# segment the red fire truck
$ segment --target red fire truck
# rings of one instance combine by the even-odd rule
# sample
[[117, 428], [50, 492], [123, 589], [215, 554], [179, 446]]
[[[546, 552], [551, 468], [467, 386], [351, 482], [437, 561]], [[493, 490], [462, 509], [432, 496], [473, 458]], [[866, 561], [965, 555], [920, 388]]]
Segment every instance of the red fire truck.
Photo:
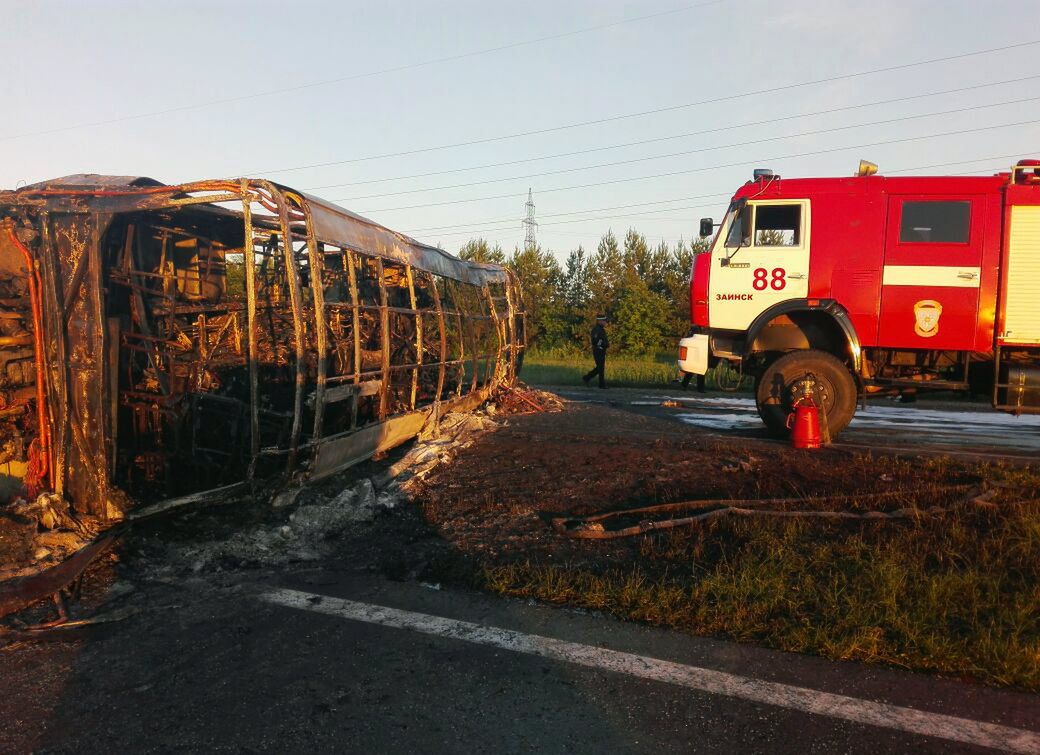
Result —
[[991, 394], [994, 407], [1014, 413], [1040, 413], [1040, 160], [1022, 160], [1008, 171], [985, 177], [884, 177], [866, 160], [853, 178], [786, 179], [763, 169], [735, 193], [722, 223], [701, 220], [701, 236], [715, 236], [708, 251], [695, 257], [691, 282], [691, 332], [680, 343], [679, 369], [700, 375], [722, 360], [755, 379], [756, 404], [761, 418], [770, 430], [782, 434], [797, 392], [811, 384], [833, 436], [846, 427], [869, 394], [911, 394], [924, 388]]

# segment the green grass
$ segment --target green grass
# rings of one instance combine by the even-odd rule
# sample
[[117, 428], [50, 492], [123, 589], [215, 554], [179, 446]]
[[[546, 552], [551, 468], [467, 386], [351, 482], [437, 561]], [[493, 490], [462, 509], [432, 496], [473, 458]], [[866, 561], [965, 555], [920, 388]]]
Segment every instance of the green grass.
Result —
[[499, 593], [598, 610], [699, 635], [713, 635], [837, 659], [882, 662], [908, 668], [972, 677], [994, 684], [1040, 691], [1040, 501], [1015, 502], [1038, 494], [1040, 473], [989, 467], [984, 474], [1012, 487], [1000, 494], [996, 508], [969, 506], [940, 516], [885, 523], [837, 524], [811, 520], [733, 519], [643, 539], [631, 566], [523, 562], [483, 566], [483, 586]]
[[[606, 364], [606, 378], [609, 385], [621, 387], [666, 387], [674, 384], [683, 376], [677, 366], [677, 352], [662, 352], [655, 355], [634, 355], [609, 353]], [[583, 384], [582, 378], [594, 365], [591, 354], [568, 350], [546, 350], [532, 349], [526, 353], [520, 378], [529, 384], [551, 386], [575, 386]], [[965, 392], [925, 391], [920, 394], [925, 398], [960, 403], [988, 404], [990, 398], [983, 396], [973, 396]], [[706, 389], [718, 390], [715, 368], [706, 374]], [[736, 378], [735, 370], [728, 368], [724, 380], [730, 386]], [[740, 392], [751, 391], [752, 381], [750, 377], [744, 377]]]
[[[606, 364], [606, 379], [609, 385], [635, 387], [661, 387], [671, 385], [682, 376], [676, 364], [677, 353], [666, 352], [653, 355], [631, 355], [608, 353]], [[527, 383], [559, 386], [582, 385], [582, 377], [595, 366], [591, 354], [565, 351], [548, 351], [532, 350], [526, 354], [520, 377]], [[714, 388], [713, 376], [709, 372], [708, 387]]]

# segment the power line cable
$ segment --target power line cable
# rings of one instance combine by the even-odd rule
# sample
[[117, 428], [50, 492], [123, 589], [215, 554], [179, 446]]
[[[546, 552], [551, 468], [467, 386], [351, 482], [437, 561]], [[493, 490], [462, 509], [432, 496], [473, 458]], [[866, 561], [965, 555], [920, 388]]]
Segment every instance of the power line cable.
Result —
[[636, 22], [672, 15], [724, 3], [730, 0], [710, 0], [704, 2], [688, 5], [673, 9], [540, 37], [453, 55], [361, 73], [342, 76], [248, 94], [240, 95], [113, 118], [0, 137], [0, 141], [5, 141], [118, 123], [244, 101], [299, 91], [450, 62], [565, 38]]
[[[1024, 121], [929, 134], [890, 140], [845, 146], [793, 154], [760, 158], [756, 159], [676, 171], [561, 187], [538, 190], [540, 194], [597, 187], [635, 181], [648, 180], [732, 167], [777, 160], [782, 160], [826, 154], [848, 150], [889, 145], [971, 133], [1036, 124], [1035, 120]], [[517, 198], [516, 192], [482, 197], [475, 197], [404, 206], [364, 210], [365, 214], [450, 205], [506, 198]], [[342, 199], [332, 199], [333, 203]]]
[[[679, 197], [669, 200], [656, 200], [652, 202], [638, 202], [627, 205], [616, 205], [612, 207], [596, 207], [583, 210], [573, 210], [569, 212], [557, 212], [543, 213], [538, 217], [563, 217], [569, 215], [578, 215], [593, 212], [605, 212], [609, 210], [619, 210], [678, 202], [685, 202], [701, 199], [714, 199], [731, 196], [732, 192], [727, 193], [701, 194], [694, 197]], [[515, 216], [508, 217], [489, 218], [485, 220], [474, 220], [470, 223], [462, 224], [457, 223], [449, 226], [429, 226], [404, 232], [409, 234], [430, 232], [456, 228], [466, 228], [472, 226], [482, 226], [497, 225], [503, 223], [519, 223], [521, 219]]]
[[654, 160], [686, 156], [699, 153], [747, 146], [782, 140], [813, 136], [855, 129], [987, 109], [1040, 100], [1040, 95], [984, 105], [974, 105], [953, 109], [820, 129], [791, 134], [766, 137], [747, 141], [654, 155], [596, 164], [523, 175], [454, 184], [343, 198], [335, 200], [350, 202], [376, 198], [397, 196], [434, 191], [440, 191], [543, 177], [639, 163]]
[[[669, 207], [643, 213], [601, 216], [562, 221], [556, 221], [540, 224], [544, 226], [556, 226], [566, 224], [630, 218], [648, 217], [655, 212], [665, 212], [708, 208], [714, 206], [704, 204], [684, 207]], [[885, 175], [921, 170], [1006, 159], [1015, 159], [1021, 155], [1040, 152], [1039, 148], [1020, 151], [1011, 155], [990, 156], [968, 160], [941, 163], [897, 169], [886, 171]], [[503, 231], [516, 231], [518, 218], [507, 218], [502, 221], [514, 220], [513, 225], [489, 228], [479, 225], [444, 226], [439, 228], [444, 229], [458, 228], [457, 231], [437, 234], [441, 236], [450, 236], [467, 235], [481, 231], [488, 233]], [[992, 168], [967, 171], [960, 175], [985, 174], [993, 172]], [[672, 222], [693, 222], [692, 218], [652, 218]], [[733, 192], [711, 195], [701, 195], [697, 198], [723, 197], [730, 198]], [[589, 212], [604, 211], [613, 208], [602, 208], [598, 210], [588, 210], [557, 214], [575, 214], [579, 212]], [[664, 202], [672, 202], [695, 197], [660, 201]], [[501, 221], [488, 221], [489, 225]], [[413, 230], [409, 234], [418, 232]]]
[[[594, 208], [555, 213], [542, 213], [540, 217], [545, 218], [562, 217], [622, 209], [627, 209], [701, 199], [732, 197], [733, 191], [723, 193], [677, 197], [638, 203]], [[1040, 148], [1029, 148], [1009, 154], [904, 168], [884, 171], [883, 175], [887, 175], [998, 160], [1010, 160], [1020, 158], [1023, 154], [1040, 154]], [[471, 231], [505, 223], [519, 223], [519, 216], [501, 217], [439, 226], [418, 228], [404, 231], [410, 235], [440, 231], [462, 230], [467, 229]], [[652, 212], [662, 212], [694, 208], [688, 207], [666, 207]], [[974, 172], [987, 172], [988, 168], [983, 170]]]
[[[540, 214], [540, 217], [557, 217], [580, 214], [638, 207], [706, 198], [730, 197], [732, 192], [728, 193], [688, 196], [637, 203], [557, 213]], [[482, 220], [464, 224], [456, 224], [441, 226], [419, 228], [405, 232], [410, 234], [421, 232], [426, 232], [479, 225], [497, 224], [507, 222], [519, 222], [520, 218], [513, 216], [503, 218]]]
[[941, 163], [891, 170], [886, 172], [887, 174], [900, 173], [969, 164], [980, 162], [986, 162], [996, 160], [1006, 160], [1020, 159], [1024, 155], [1040, 153], [1040, 148], [1030, 148], [1012, 154], [965, 160]]
[[308, 187], [305, 191], [316, 191], [333, 188], [340, 188], [466, 172], [580, 155], [722, 132], [751, 127], [838, 113], [882, 105], [899, 103], [998, 86], [1040, 79], [1040, 73], [1022, 77], [918, 94], [803, 113], [762, 120], [727, 125], [709, 129], [573, 151], [480, 165], [368, 180]]
[[962, 53], [827, 77], [710, 98], [687, 103], [543, 128], [446, 144], [354, 158], [265, 170], [243, 171], [239, 175], [265, 175], [404, 156], [501, 141], [523, 137], [561, 131], [685, 109], [702, 105], [720, 103], [753, 96], [766, 95], [833, 82], [964, 59], [1033, 46], [1040, 44], [1040, 39]]
[[[639, 217], [648, 215], [652, 213], [687, 210], [715, 206], [702, 204], [690, 206], [667, 207], [640, 213], [625, 213], [621, 214], [579, 218], [568, 220], [558, 220], [539, 224], [549, 226], [567, 223], [584, 222], [590, 220], [608, 219], [614, 217]], [[499, 225], [503, 223], [514, 223], [513, 228], [519, 220], [515, 218], [505, 218], [482, 223], [460, 224], [452, 226], [444, 226], [434, 230], [443, 232], [455, 229], [461, 232], [470, 232], [484, 228], [490, 225]], [[706, 195], [701, 195], [706, 199], [724, 200], [732, 197], [732, 191], [728, 192]], [[599, 211], [597, 210], [586, 210], [568, 214], [580, 214]], [[405, 231], [410, 235], [425, 232], [420, 229], [413, 231]]]
[[[636, 213], [632, 214], [611, 215], [557, 221], [546, 223], [540, 223], [540, 226], [552, 227], [577, 223], [609, 221], [627, 218], [648, 218], [650, 213]], [[667, 208], [669, 210], [694, 210], [714, 207], [715, 205], [702, 204], [690, 206]], [[473, 230], [462, 230], [453, 232], [437, 234], [441, 236], [450, 236], [471, 234]], [[494, 232], [502, 230], [515, 230], [516, 223], [508, 226], [486, 229], [486, 232]], [[677, 222], [696, 222], [691, 218], [684, 219], [671, 219]], [[729, 198], [733, 194], [730, 193], [718, 196]], [[662, 218], [651, 218], [658, 220], [666, 220]]]

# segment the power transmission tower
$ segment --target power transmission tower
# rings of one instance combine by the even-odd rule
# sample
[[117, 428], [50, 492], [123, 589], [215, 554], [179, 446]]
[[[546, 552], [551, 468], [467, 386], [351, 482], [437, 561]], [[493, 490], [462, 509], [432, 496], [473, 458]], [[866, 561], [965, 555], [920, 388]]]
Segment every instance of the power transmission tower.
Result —
[[528, 199], [525, 205], [526, 211], [526, 216], [522, 223], [525, 228], [525, 249], [529, 250], [537, 247], [536, 234], [536, 228], [538, 224], [535, 219], [535, 205], [533, 201], [532, 192], [529, 187], [529, 192]]

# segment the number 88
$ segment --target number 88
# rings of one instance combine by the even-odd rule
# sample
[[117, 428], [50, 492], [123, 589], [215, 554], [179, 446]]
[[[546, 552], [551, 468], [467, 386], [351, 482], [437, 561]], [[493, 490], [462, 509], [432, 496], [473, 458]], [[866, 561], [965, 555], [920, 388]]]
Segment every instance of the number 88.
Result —
[[[771, 273], [764, 268], [759, 268], [754, 270], [753, 275], [753, 288], [758, 291], [763, 291], [770, 287], [778, 291], [784, 289], [786, 285], [785, 270], [782, 268], [774, 268]], [[771, 280], [768, 278], [771, 274]]]

